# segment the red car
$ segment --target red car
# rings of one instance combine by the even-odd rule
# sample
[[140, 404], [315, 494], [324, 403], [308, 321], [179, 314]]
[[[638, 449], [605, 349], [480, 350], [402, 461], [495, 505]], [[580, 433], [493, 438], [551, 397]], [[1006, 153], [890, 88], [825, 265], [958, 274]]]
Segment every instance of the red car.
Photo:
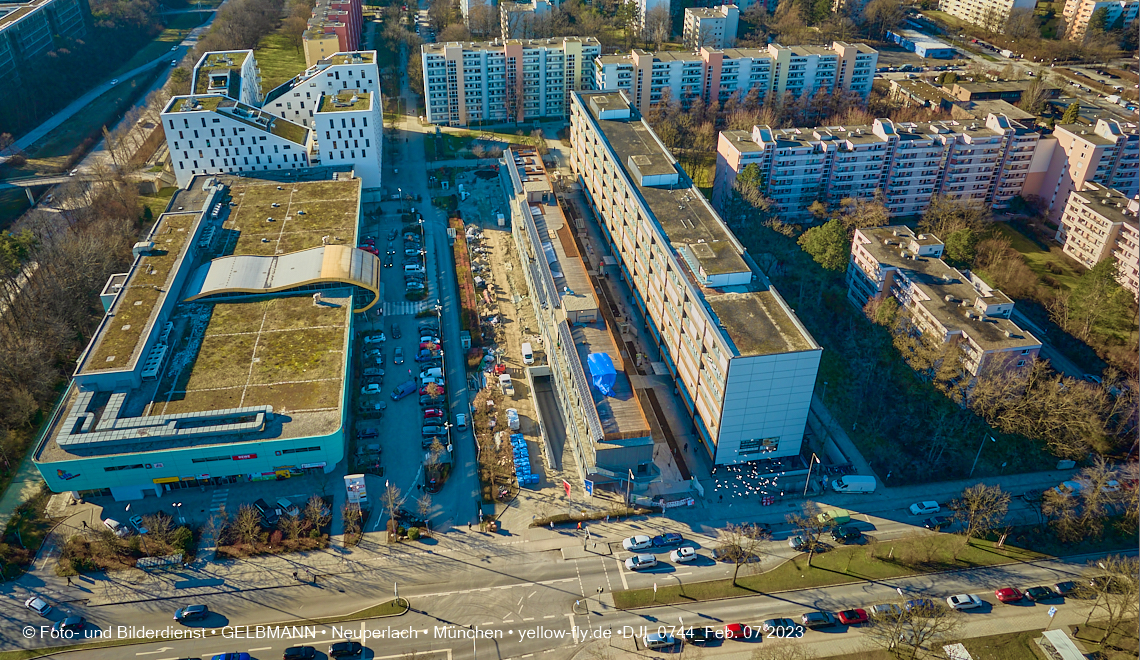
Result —
[[378, 250], [374, 247], [366, 245], [362, 245], [359, 249], [370, 253], [376, 256], [380, 256]]
[[840, 623], [847, 625], [860, 625], [868, 622], [868, 615], [864, 609], [851, 609], [849, 610], [839, 611], [837, 614]]
[[1023, 594], [1018, 588], [1002, 588], [996, 590], [994, 592], [997, 599], [1003, 603], [1013, 603], [1021, 601], [1023, 598]]
[[371, 237], [364, 237], [361, 241], [362, 245], [366, 245], [375, 246], [375, 239]]
[[[440, 385], [434, 385], [433, 387], [437, 388], [435, 395], [442, 395], [446, 392], [444, 386]], [[425, 386], [419, 390], [419, 395], [428, 395], [428, 386]]]
[[441, 409], [433, 408], [425, 409], [423, 415], [425, 419], [434, 418], [440, 418], [444, 417], [444, 413]]
[[726, 639], [743, 639], [748, 637], [750, 632], [750, 628], [741, 623], [734, 623], [730, 624], [727, 624], [724, 629], [724, 635]]
[[419, 345], [420, 350], [436, 350], [439, 346], [439, 344], [432, 342], [421, 342]]

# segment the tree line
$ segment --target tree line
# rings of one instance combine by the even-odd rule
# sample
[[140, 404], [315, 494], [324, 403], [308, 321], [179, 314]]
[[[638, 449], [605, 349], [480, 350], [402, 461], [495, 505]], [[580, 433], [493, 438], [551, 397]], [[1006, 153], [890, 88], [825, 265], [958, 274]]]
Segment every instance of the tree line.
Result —
[[284, 7], [284, 0], [231, 0], [219, 11], [209, 30], [197, 43], [195, 60], [208, 51], [238, 50], [255, 48], [260, 40], [265, 36], [276, 30], [281, 20]]

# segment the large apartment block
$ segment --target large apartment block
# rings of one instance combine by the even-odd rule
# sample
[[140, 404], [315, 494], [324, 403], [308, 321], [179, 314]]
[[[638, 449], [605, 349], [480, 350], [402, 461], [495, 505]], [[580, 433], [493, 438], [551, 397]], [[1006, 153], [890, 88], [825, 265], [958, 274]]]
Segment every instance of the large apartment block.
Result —
[[704, 447], [717, 465], [799, 455], [822, 348], [813, 339], [750, 256], [682, 170], [623, 92], [574, 93], [571, 115], [571, 162], [622, 275], [632, 289], [634, 301], [660, 351]]
[[939, 4], [941, 10], [955, 17], [983, 28], [997, 32], [1003, 32], [1011, 11], [1016, 8], [1021, 8], [1033, 10], [1036, 4], [1035, 0], [945, 0]]
[[538, 35], [544, 16], [550, 14], [555, 5], [549, 0], [532, 0], [525, 2], [512, 2], [508, 0], [499, 3], [500, 26], [502, 39], [528, 39]]
[[651, 53], [635, 49], [628, 55], [605, 55], [595, 61], [595, 89], [607, 91], [625, 91], [640, 112], [668, 97], [687, 105], [697, 100], [725, 102], [734, 94], [745, 96], [754, 89], [762, 101], [771, 95], [780, 96], [786, 93], [796, 96], [824, 91], [850, 90], [866, 98], [869, 94], [879, 53], [865, 45], [834, 42], [830, 49], [812, 46], [783, 47], [772, 43], [765, 49], [719, 49], [702, 48], [697, 52], [667, 52]]
[[1000, 291], [989, 286], [975, 274], [953, 268], [941, 259], [945, 246], [936, 236], [916, 233], [905, 225], [857, 229], [853, 237], [851, 257], [847, 271], [848, 297], [852, 303], [862, 307], [872, 300], [881, 300], [888, 296], [894, 297], [909, 313], [919, 331], [947, 342], [956, 342], [962, 352], [963, 368], [975, 376], [991, 368], [1004, 369], [1023, 367], [1036, 357], [1041, 347], [1039, 340], [1010, 320], [1015, 303]]
[[479, 43], [446, 43], [424, 44], [421, 52], [428, 121], [433, 124], [454, 126], [567, 117], [571, 92], [593, 88], [593, 62], [601, 53], [600, 43], [594, 38], [564, 37], [555, 39], [494, 41]]
[[1093, 14], [1100, 9], [1104, 9], [1106, 13], [1106, 25], [1108, 30], [1119, 29], [1125, 30], [1132, 29], [1140, 9], [1140, 0], [1067, 0], [1064, 7], [1063, 14], [1066, 24], [1065, 38], [1079, 41], [1084, 38], [1090, 20]]
[[35, 78], [36, 58], [44, 55], [56, 47], [56, 39], [67, 40], [82, 38], [86, 33], [90, 10], [86, 0], [35, 0], [27, 3], [0, 4], [0, 84], [7, 86], [17, 85]]
[[337, 53], [355, 51], [359, 49], [363, 25], [362, 0], [316, 0], [308, 26], [301, 36], [307, 66], [312, 66], [324, 59]]
[[173, 169], [180, 187], [186, 186], [192, 177], [203, 174], [299, 171], [318, 166], [351, 169], [366, 189], [380, 188], [382, 149], [382, 111], [375, 51], [338, 53], [317, 63], [303, 74], [271, 91], [264, 99], [260, 96], [257, 68], [252, 51], [206, 53], [195, 68], [193, 94], [172, 98], [161, 115]]
[[1140, 135], [1136, 124], [1118, 122], [1114, 120], [1098, 119], [1093, 127], [1080, 124], [1058, 124], [1049, 138], [1043, 138], [1038, 158], [1044, 165], [1040, 175], [1032, 176], [1025, 193], [1037, 195], [1047, 203], [1051, 219], [1058, 223], [1071, 192], [1085, 189], [1086, 183], [1091, 182], [1117, 190], [1129, 198], [1140, 194]]
[[726, 213], [738, 173], [751, 164], [758, 165], [763, 179], [763, 191], [782, 214], [791, 217], [804, 217], [810, 204], [818, 200], [833, 205], [848, 197], [870, 199], [880, 190], [890, 215], [912, 215], [924, 212], [934, 194], [1001, 208], [1022, 191], [1032, 165], [1039, 134], [1005, 116], [990, 114], [984, 122], [942, 121], [898, 124], [887, 119], [877, 119], [871, 126], [776, 129], [758, 125], [751, 131], [723, 131], [719, 138], [713, 197], [714, 206]]
[[[580, 478], [600, 485], [613, 484], [619, 489], [639, 493], [661, 474], [653, 461], [654, 443], [650, 426], [627, 370], [628, 353], [619, 331], [595, 294], [597, 283], [574, 236], [578, 231], [564, 214], [539, 155], [529, 148], [507, 150], [500, 176], [509, 199], [512, 234], [523, 263], [522, 274], [528, 285], [538, 333], [542, 338], [543, 357], [525, 369], [534, 389], [540, 421], [546, 429], [564, 428], [566, 442], [575, 457]], [[603, 391], [592, 379], [600, 364], [612, 365], [613, 382]], [[560, 458], [561, 452], [552, 446], [548, 455]]]
[[684, 9], [683, 33], [684, 43], [694, 49], [706, 48], [721, 49], [732, 47], [736, 40], [739, 21], [739, 8], [732, 3], [711, 8], [696, 7]]
[[1089, 181], [1082, 190], [1070, 192], [1055, 239], [1062, 244], [1064, 252], [1090, 269], [1104, 259], [1112, 259], [1116, 262], [1118, 279], [1123, 287], [1140, 297], [1140, 227], [1137, 216], [1140, 209], [1140, 200], [1126, 196], [1117, 191]]

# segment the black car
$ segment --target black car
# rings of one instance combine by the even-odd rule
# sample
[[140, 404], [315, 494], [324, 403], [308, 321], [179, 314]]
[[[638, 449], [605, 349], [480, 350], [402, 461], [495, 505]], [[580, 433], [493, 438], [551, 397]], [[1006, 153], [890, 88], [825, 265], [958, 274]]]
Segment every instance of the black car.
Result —
[[714, 637], [710, 633], [710, 629], [701, 625], [700, 627], [692, 627], [684, 631], [683, 636], [686, 643], [693, 644], [703, 644], [708, 642]]
[[1071, 581], [1063, 581], [1053, 585], [1052, 590], [1058, 595], [1063, 597], [1072, 594], [1077, 588], [1076, 582]]
[[392, 256], [388, 256], [384, 261], [384, 267], [386, 267], [390, 268], [394, 266], [394, 259]]
[[923, 521], [924, 528], [934, 531], [939, 531], [943, 528], [949, 526], [951, 522], [946, 516], [934, 516]]
[[851, 526], [837, 527], [831, 530], [831, 537], [837, 542], [846, 544], [856, 542], [862, 538], [862, 534], [860, 530]]
[[439, 329], [438, 325], [433, 323], [421, 323], [418, 327], [419, 333], [422, 335], [427, 334], [438, 335]]
[[207, 606], [202, 604], [197, 604], [184, 607], [176, 611], [174, 615], [174, 620], [181, 622], [200, 620], [207, 618], [210, 613]]
[[387, 236], [387, 240], [392, 241], [399, 237], [399, 229], [392, 229]]
[[1051, 589], [1043, 586], [1036, 586], [1023, 590], [1023, 595], [1030, 600], [1035, 602], [1052, 599], [1058, 597], [1058, 594]]
[[801, 616], [801, 621], [804, 626], [810, 629], [814, 629], [835, 626], [838, 622], [835, 616], [829, 612], [815, 611], [806, 613]]
[[740, 525], [741, 533], [748, 538], [759, 539], [770, 538], [772, 534], [772, 528], [770, 524], [759, 522], [750, 522]]
[[391, 335], [393, 339], [398, 339], [402, 337], [401, 329], [399, 324], [394, 321], [391, 325]]
[[310, 660], [316, 657], [316, 651], [314, 647], [310, 646], [298, 646], [288, 648], [283, 652], [282, 660]]
[[71, 632], [83, 630], [86, 622], [85, 618], [81, 616], [71, 616], [56, 622], [53, 626], [53, 630], [58, 631], [71, 631]]
[[353, 641], [336, 642], [329, 646], [328, 656], [332, 658], [353, 657], [362, 654], [363, 648], [359, 642]]
[[432, 407], [436, 407], [445, 404], [445, 399], [441, 396], [422, 395], [419, 400], [421, 406]]

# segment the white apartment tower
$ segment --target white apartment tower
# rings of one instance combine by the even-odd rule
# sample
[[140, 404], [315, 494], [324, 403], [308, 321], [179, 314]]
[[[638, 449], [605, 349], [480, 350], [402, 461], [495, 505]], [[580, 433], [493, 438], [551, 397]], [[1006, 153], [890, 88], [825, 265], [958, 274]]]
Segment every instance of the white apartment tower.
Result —
[[1003, 115], [990, 114], [984, 122], [941, 121], [897, 124], [887, 119], [878, 119], [870, 126], [776, 129], [758, 125], [750, 131], [723, 131], [719, 138], [712, 203], [724, 213], [738, 173], [753, 162], [760, 168], [765, 192], [782, 215], [804, 217], [815, 200], [834, 205], [847, 197], [869, 199], [881, 192], [890, 215], [911, 215], [924, 212], [933, 194], [1004, 208], [1012, 197], [1021, 194], [1029, 173], [1040, 135]]
[[940, 4], [941, 10], [955, 17], [983, 28], [997, 32], [1003, 32], [1011, 11], [1016, 8], [1024, 8], [1032, 11], [1036, 5], [1035, 0], [944, 0]]
[[426, 102], [426, 118], [430, 123], [449, 126], [460, 126], [567, 117], [571, 92], [593, 88], [593, 61], [601, 54], [601, 44], [594, 38], [563, 37], [555, 39], [493, 41], [480, 43], [449, 43], [423, 44], [421, 52]]
[[1063, 245], [1064, 252], [1087, 268], [1091, 268], [1101, 261], [1112, 258], [1116, 263], [1118, 281], [1135, 296], [1140, 297], [1140, 228], [1137, 216], [1140, 209], [1140, 199], [1131, 198], [1117, 191], [1089, 181], [1082, 190], [1070, 192], [1055, 239]]
[[1092, 14], [1103, 8], [1106, 13], [1106, 25], [1109, 30], [1118, 28], [1124, 30], [1132, 29], [1140, 9], [1140, 0], [1067, 0], [1064, 7], [1063, 13], [1066, 23], [1066, 30], [1065, 35], [1067, 39], [1081, 41], [1084, 37]]
[[737, 35], [740, 10], [735, 4], [729, 4], [711, 8], [684, 8], [683, 36], [685, 44], [691, 48], [698, 49], [702, 48], [721, 49], [732, 47], [735, 43]]

